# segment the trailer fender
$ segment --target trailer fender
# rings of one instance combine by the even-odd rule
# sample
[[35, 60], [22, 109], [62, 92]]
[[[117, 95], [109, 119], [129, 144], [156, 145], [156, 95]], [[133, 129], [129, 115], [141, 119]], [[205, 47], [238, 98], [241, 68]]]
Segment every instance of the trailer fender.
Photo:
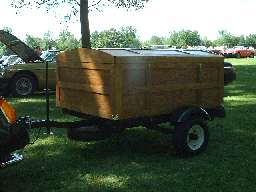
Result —
[[209, 120], [211, 119], [209, 114], [208, 114], [206, 110], [200, 107], [189, 107], [182, 110], [179, 110], [177, 113], [176, 118], [177, 116], [176, 122], [179, 123], [185, 122], [199, 117], [204, 120]]

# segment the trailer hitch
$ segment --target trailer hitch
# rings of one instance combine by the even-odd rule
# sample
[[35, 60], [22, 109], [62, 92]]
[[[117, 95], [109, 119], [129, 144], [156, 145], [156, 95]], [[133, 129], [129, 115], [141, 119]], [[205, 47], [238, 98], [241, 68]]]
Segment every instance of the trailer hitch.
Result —
[[30, 141], [30, 136], [29, 131], [35, 129], [43, 128], [47, 128], [47, 133], [50, 128], [68, 128], [68, 139], [79, 140], [83, 139], [87, 141], [98, 140], [106, 138], [107, 134], [101, 131], [97, 126], [98, 119], [93, 118], [89, 118], [86, 120], [75, 121], [69, 122], [61, 122], [47, 119], [45, 120], [35, 120], [28, 116], [21, 117], [16, 120], [16, 113], [14, 108], [4, 99], [0, 97], [0, 167], [4, 167], [19, 161], [23, 159], [22, 155], [12, 154], [15, 150], [23, 149], [26, 145], [35, 143]]
[[26, 119], [22, 119], [16, 120], [16, 113], [14, 109], [7, 101], [0, 97], [0, 167], [3, 167], [7, 165], [12, 164], [18, 161], [22, 160], [22, 156], [17, 154], [10, 154], [13, 152], [19, 149], [21, 149], [25, 147], [29, 142], [29, 135], [26, 127], [25, 124]]

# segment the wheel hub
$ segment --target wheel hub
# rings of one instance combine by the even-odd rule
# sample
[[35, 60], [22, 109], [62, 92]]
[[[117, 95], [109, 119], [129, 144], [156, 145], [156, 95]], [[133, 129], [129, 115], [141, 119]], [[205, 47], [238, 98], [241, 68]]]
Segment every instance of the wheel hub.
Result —
[[195, 125], [191, 127], [188, 133], [187, 138], [187, 143], [188, 147], [192, 150], [198, 150], [203, 144], [205, 140], [205, 135], [204, 131], [202, 127], [198, 125]]
[[18, 94], [23, 95], [29, 95], [27, 94], [31, 93], [32, 89], [32, 85], [29, 79], [24, 77], [20, 79], [19, 79], [16, 84], [16, 90]]

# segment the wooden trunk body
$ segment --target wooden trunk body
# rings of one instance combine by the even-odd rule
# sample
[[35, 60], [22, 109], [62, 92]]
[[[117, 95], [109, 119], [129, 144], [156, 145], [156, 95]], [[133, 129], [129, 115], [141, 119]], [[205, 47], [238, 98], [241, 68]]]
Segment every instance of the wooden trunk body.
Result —
[[77, 49], [64, 52], [58, 55], [57, 62], [57, 75], [56, 102], [58, 107], [81, 113], [108, 119], [127, 119], [141, 117], [148, 117], [171, 113], [178, 108], [190, 106], [197, 106], [207, 108], [212, 108], [220, 106], [223, 101], [224, 88], [223, 57], [211, 55], [201, 55], [179, 54], [179, 52], [160, 52], [136, 50], [122, 50], [110, 49], [100, 50]]

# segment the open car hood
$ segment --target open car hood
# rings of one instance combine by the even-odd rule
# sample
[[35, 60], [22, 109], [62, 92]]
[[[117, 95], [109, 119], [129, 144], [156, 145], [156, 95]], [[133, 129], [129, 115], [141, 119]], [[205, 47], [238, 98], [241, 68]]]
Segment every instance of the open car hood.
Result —
[[20, 57], [24, 62], [28, 63], [38, 61], [38, 60], [43, 61], [43, 60], [33, 49], [28, 46], [23, 42], [15, 36], [8, 32], [3, 30], [0, 30], [0, 42], [1, 42], [6, 45], [6, 46]]

